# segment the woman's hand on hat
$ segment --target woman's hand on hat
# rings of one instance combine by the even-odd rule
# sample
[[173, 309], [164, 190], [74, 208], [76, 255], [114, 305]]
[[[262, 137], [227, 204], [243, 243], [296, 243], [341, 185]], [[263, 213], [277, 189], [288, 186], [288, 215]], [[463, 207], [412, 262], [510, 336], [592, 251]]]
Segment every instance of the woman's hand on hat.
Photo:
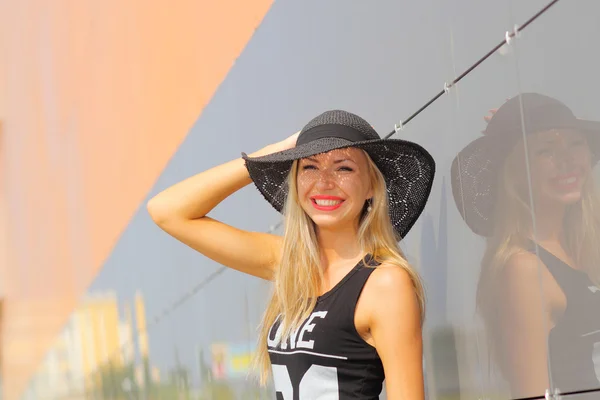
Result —
[[301, 131], [298, 131], [292, 135], [278, 143], [278, 144], [280, 148], [281, 149], [277, 151], [287, 150], [295, 147], [299, 135]]
[[300, 133], [300, 130], [294, 134], [283, 140], [272, 144], [265, 147], [251, 154], [250, 153], [250, 157], [260, 157], [290, 149], [295, 147], [297, 139]]
[[[489, 123], [497, 111], [498, 111], [499, 107], [497, 108], [493, 108], [488, 110], [489, 114], [484, 116], [484, 119], [486, 123]], [[506, 98], [505, 103], [510, 100], [510, 98]], [[485, 134], [485, 130], [481, 132]]]
[[[498, 110], [498, 108], [494, 108], [489, 110], [488, 109], [489, 114], [484, 116], [484, 119], [487, 125], [489, 123], [495, 114]], [[481, 131], [484, 135], [486, 132], [485, 128], [484, 130]]]
[[494, 108], [489, 110], [488, 109], [489, 115], [484, 116], [484, 121], [485, 119], [486, 123], [489, 123], [490, 121], [498, 110], [498, 108]]

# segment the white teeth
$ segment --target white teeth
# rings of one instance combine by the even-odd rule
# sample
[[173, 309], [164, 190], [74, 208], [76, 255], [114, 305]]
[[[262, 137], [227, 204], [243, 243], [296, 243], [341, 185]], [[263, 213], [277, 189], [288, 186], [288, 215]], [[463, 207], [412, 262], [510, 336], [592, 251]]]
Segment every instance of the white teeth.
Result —
[[339, 200], [329, 200], [315, 199], [315, 203], [320, 206], [334, 206], [342, 202]]
[[578, 179], [575, 177], [570, 177], [572, 178], [564, 179], [559, 180], [559, 183], [562, 184], [569, 184], [573, 183]]

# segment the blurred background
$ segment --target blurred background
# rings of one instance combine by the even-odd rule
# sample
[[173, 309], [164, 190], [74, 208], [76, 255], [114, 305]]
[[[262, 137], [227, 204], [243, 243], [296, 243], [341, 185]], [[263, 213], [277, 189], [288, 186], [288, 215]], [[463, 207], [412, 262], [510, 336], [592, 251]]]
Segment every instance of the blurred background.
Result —
[[[317, 114], [327, 109], [345, 109], [366, 118], [383, 136], [419, 108], [520, 25], [544, 7], [549, 0], [294, 1], [246, 0], [115, 1], [0, 1], [0, 213], [0, 374], [2, 399], [276, 399], [271, 388], [260, 389], [248, 374], [258, 326], [271, 284], [224, 268], [172, 239], [153, 224], [144, 206], [150, 197], [181, 179], [291, 135]], [[428, 398], [442, 400], [519, 398], [489, 356], [484, 324], [476, 311], [476, 293], [486, 242], [467, 227], [452, 196], [451, 165], [458, 152], [483, 133], [489, 111], [522, 92], [539, 92], [562, 101], [580, 118], [600, 121], [600, 57], [598, 53], [600, 3], [594, 0], [561, 0], [393, 136], [422, 144], [438, 162], [431, 199], [420, 219], [401, 245], [425, 280], [429, 308], [425, 330], [425, 373]], [[250, 185], [217, 207], [210, 216], [243, 229], [278, 232], [280, 217]], [[600, 343], [594, 361], [600, 377]]]

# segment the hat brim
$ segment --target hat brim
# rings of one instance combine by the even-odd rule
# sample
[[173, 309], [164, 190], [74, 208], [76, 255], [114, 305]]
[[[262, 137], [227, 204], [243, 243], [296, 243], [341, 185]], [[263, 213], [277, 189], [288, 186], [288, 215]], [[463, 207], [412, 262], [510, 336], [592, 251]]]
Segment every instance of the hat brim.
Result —
[[580, 119], [576, 119], [575, 121], [576, 121], [573, 125], [573, 127], [579, 129], [595, 133], [600, 135], [600, 121], [596, 121]]
[[339, 138], [329, 137], [320, 139], [286, 150], [264, 156], [252, 158], [242, 154], [251, 178], [259, 191], [270, 204], [279, 212], [283, 212], [288, 190], [287, 180], [293, 161], [338, 149], [352, 147], [361, 148], [367, 152], [384, 177], [386, 182], [390, 217], [393, 227], [400, 238], [404, 238], [410, 230], [424, 209], [432, 188], [435, 171], [435, 163], [431, 155], [422, 147], [415, 143], [398, 139], [382, 139], [354, 142]]
[[588, 144], [591, 150], [594, 155], [594, 161], [597, 162], [600, 156], [600, 121], [595, 121], [589, 120], [577, 119], [572, 128], [580, 130], [588, 134]]
[[[482, 136], [469, 143], [454, 159], [451, 168], [451, 181], [452, 191], [456, 206], [463, 219], [472, 231], [478, 235], [488, 237], [493, 234], [493, 214], [495, 206], [495, 183], [498, 171], [507, 155], [516, 144], [516, 139], [522, 137], [522, 133], [513, 137], [508, 136], [501, 138], [493, 136]], [[592, 160], [595, 165], [600, 160], [600, 122], [588, 120], [577, 119], [562, 126], [554, 125], [546, 129], [578, 129], [587, 135], [589, 147], [593, 156]], [[530, 134], [546, 128], [525, 133]]]

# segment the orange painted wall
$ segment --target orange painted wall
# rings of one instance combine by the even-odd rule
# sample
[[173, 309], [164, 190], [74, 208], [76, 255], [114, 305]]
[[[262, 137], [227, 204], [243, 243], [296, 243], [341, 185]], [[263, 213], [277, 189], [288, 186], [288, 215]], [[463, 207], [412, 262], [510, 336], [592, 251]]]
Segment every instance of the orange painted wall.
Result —
[[0, 4], [2, 31], [2, 61], [0, 85], [5, 95], [0, 101], [4, 130], [1, 140], [5, 157], [2, 161], [6, 206], [9, 253], [0, 267], [0, 276], [5, 277], [2, 346], [2, 372], [6, 399], [11, 400], [18, 397], [79, 298], [94, 278], [135, 211], [227, 73], [271, 5], [271, 0], [180, 0], [176, 2], [130, 0], [126, 2], [111, 0], [98, 2], [25, 0]]

